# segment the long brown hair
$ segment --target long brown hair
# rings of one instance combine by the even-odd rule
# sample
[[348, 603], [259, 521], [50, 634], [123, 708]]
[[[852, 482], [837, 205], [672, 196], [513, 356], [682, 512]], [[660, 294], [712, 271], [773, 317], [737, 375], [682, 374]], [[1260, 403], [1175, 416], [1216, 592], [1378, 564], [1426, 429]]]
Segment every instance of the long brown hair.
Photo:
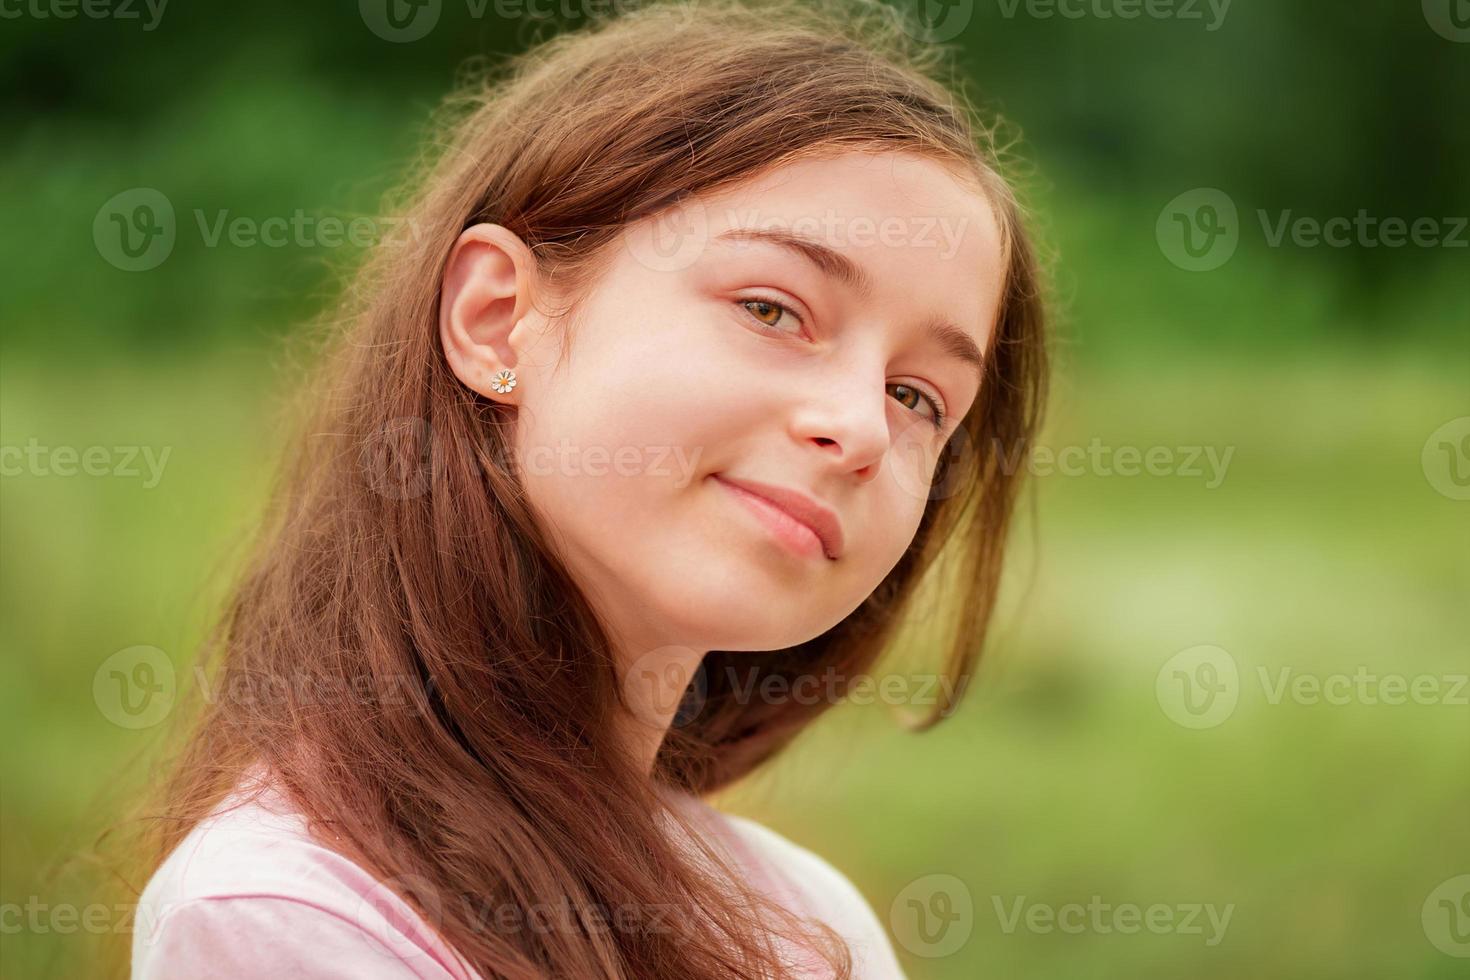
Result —
[[[755, 978], [784, 972], [768, 940], [777, 912], [702, 870], [672, 844], [661, 822], [666, 790], [710, 793], [770, 758], [832, 701], [743, 698], [731, 679], [832, 671], [840, 685], [874, 664], [912, 608], [926, 573], [942, 568], [948, 631], [944, 669], [961, 691], [981, 651], [993, 607], [1019, 477], [1003, 449], [1030, 444], [1045, 400], [1046, 358], [1039, 272], [994, 136], [953, 82], [939, 78], [946, 52], [911, 36], [882, 4], [688, 0], [644, 5], [552, 39], [470, 82], [445, 105], [420, 176], [394, 210], [415, 233], [372, 249], [348, 292], [303, 392], [300, 419], [252, 552], [200, 656], [222, 693], [237, 681], [280, 696], [220, 697], [190, 713], [146, 814], [151, 839], [138, 860], [146, 877], [256, 760], [268, 763], [315, 826], [423, 910], [444, 937], [486, 977]], [[534, 521], [508, 459], [509, 408], [477, 396], [455, 380], [438, 347], [439, 275], [461, 230], [492, 221], [517, 233], [571, 303], [554, 315], [568, 318], [626, 224], [802, 156], [860, 147], [908, 151], [949, 163], [985, 193], [1003, 230], [1006, 282], [977, 400], [950, 444], [912, 546], [868, 599], [840, 624], [804, 644], [754, 656], [709, 652], [649, 779], [612, 741], [612, 720], [623, 698], [605, 629]], [[480, 903], [601, 909], [678, 907], [679, 929], [487, 930], [461, 896]], [[834, 975], [848, 975], [846, 952], [826, 938]], [[941, 700], [917, 728], [948, 715], [954, 704]]]

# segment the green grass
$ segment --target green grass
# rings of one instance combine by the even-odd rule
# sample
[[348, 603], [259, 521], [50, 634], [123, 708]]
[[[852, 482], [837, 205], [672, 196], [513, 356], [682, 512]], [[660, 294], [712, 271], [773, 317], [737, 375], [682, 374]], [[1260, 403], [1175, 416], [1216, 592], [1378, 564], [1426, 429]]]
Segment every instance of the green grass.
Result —
[[[1236, 977], [1270, 963], [1273, 975], [1300, 977], [1450, 977], [1460, 964], [1430, 944], [1420, 917], [1425, 897], [1441, 881], [1470, 871], [1470, 710], [1462, 706], [1271, 703], [1257, 672], [1463, 675], [1468, 670], [1464, 504], [1436, 493], [1420, 467], [1420, 448], [1437, 425], [1466, 412], [1462, 366], [1431, 357], [1286, 357], [1271, 363], [1181, 358], [1064, 375], [1043, 443], [1235, 448], [1225, 478], [1214, 488], [1191, 476], [1043, 476], [1019, 527], [992, 650], [961, 712], [924, 736], [902, 733], [880, 708], [842, 707], [827, 717], [779, 763], [730, 795], [728, 806], [755, 815], [831, 860], [859, 885], [885, 923], [902, 888], [927, 874], [957, 875], [974, 901], [970, 935], [953, 953], [928, 960], [899, 947], [912, 977]], [[91, 699], [92, 673], [116, 649], [150, 643], [184, 664], [218, 595], [214, 577], [259, 504], [276, 444], [272, 373], [256, 354], [225, 353], [190, 359], [96, 363], [8, 356], [0, 389], [0, 444], [172, 447], [160, 484], [148, 489], [138, 477], [5, 476], [0, 545], [0, 640], [3, 644], [3, 901], [91, 902], [78, 880], [40, 877], [63, 850], [83, 843], [110, 814], [93, 810], [125, 763], [158, 731], [128, 731], [107, 721]], [[1223, 939], [1210, 947], [1202, 935], [1004, 930], [995, 905], [1087, 903], [1095, 894], [1104, 903], [1234, 905]], [[1199, 643], [1225, 647], [1241, 668], [1240, 705], [1219, 727], [1192, 731], [1173, 723], [1156, 700], [1155, 677], [1170, 655]], [[7, 934], [5, 976], [89, 976], [95, 943], [82, 934]], [[925, 659], [919, 640], [901, 653]]]

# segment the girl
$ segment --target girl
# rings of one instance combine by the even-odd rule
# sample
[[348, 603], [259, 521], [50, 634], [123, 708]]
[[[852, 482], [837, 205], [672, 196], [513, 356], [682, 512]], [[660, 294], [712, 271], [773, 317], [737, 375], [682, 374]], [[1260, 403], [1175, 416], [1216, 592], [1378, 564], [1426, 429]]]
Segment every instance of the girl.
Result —
[[[969, 677], [991, 614], [1018, 475], [1000, 463], [1037, 428], [1045, 377], [1042, 309], [1032, 251], [986, 132], [933, 76], [936, 51], [913, 41], [879, 8], [704, 2], [648, 6], [544, 44], [450, 106], [449, 136], [404, 212], [410, 233], [377, 246], [351, 295], [274, 496], [262, 538], [209, 645], [216, 692], [169, 769], [132, 943], [135, 978], [709, 978], [902, 976], [881, 920], [849, 881], [814, 853], [701, 800], [774, 756], [883, 653], [937, 559], [954, 587], [947, 692]], [[953, 710], [945, 698], [921, 726]]]

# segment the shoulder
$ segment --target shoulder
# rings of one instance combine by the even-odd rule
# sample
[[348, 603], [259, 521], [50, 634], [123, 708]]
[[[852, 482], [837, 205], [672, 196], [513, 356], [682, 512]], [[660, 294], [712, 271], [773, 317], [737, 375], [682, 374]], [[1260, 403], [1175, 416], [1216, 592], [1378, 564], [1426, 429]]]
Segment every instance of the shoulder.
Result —
[[721, 813], [720, 818], [767, 866], [793, 886], [802, 913], [816, 916], [840, 933], [854, 952], [854, 978], [904, 978], [884, 924], [863, 894], [848, 877], [816, 852], [795, 842], [757, 821], [740, 815]]
[[360, 976], [470, 980], [475, 976], [414, 910], [389, 887], [351, 860], [318, 842], [307, 830], [305, 818], [267, 786], [254, 786], [248, 795], [239, 788], [187, 835], [151, 876], [139, 899], [132, 939], [132, 976], [137, 980], [219, 977], [243, 978], [288, 976], [328, 980]]

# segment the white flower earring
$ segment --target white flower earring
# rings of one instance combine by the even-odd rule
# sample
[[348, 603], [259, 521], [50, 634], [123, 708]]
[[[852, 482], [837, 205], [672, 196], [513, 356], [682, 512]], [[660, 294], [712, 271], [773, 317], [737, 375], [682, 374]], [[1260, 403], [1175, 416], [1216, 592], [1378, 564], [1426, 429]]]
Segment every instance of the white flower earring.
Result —
[[502, 393], [508, 393], [516, 386], [517, 382], [516, 376], [514, 372], [510, 370], [501, 370], [491, 380], [490, 385], [495, 392]]

